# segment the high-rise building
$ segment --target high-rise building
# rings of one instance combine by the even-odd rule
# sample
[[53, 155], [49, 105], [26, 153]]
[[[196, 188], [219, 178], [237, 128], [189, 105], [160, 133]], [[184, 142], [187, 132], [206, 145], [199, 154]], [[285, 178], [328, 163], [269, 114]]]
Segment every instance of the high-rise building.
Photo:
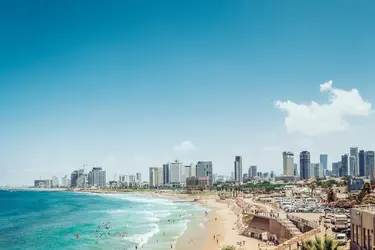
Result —
[[365, 176], [366, 159], [366, 152], [364, 150], [360, 150], [359, 153], [359, 176]]
[[294, 176], [298, 176], [298, 164], [296, 163], [294, 163]]
[[306, 151], [302, 151], [300, 154], [300, 176], [301, 180], [306, 179], [308, 179], [312, 176], [309, 175], [311, 174], [310, 167], [310, 152]]
[[134, 184], [136, 181], [136, 176], [134, 174], [130, 174], [132, 175], [129, 175], [129, 184]]
[[98, 188], [104, 188], [106, 185], [106, 171], [102, 170], [102, 168], [100, 167], [93, 167], [92, 171], [89, 172], [88, 176], [88, 180], [89, 186], [94, 186]]
[[321, 154], [320, 157], [320, 163], [322, 167], [323, 171], [323, 174], [325, 174], [325, 170], [327, 170], [328, 159], [328, 155], [326, 154]]
[[235, 182], [238, 183], [243, 183], [242, 177], [243, 179], [242, 168], [242, 157], [240, 156], [235, 156], [234, 167], [234, 174]]
[[359, 170], [358, 168], [359, 162], [358, 147], [351, 147], [350, 150], [350, 156], [351, 156], [355, 157], [353, 169], [353, 174], [351, 173], [352, 176], [358, 176], [359, 174]]
[[192, 163], [190, 165], [190, 169], [191, 173], [190, 176], [192, 177], [196, 177], [197, 176], [196, 171], [196, 165]]
[[154, 167], [150, 167], [149, 170], [149, 186], [152, 187], [158, 187], [162, 185], [163, 173], [163, 168]]
[[339, 172], [340, 177], [348, 176], [349, 159], [348, 154], [344, 154], [345, 155], [342, 155], [341, 159], [340, 174]]
[[366, 154], [366, 163], [365, 172], [365, 176], [371, 176], [374, 169], [374, 163], [375, 165], [374, 158], [374, 151], [367, 151]]
[[186, 165], [184, 168], [186, 178], [191, 177], [191, 166], [190, 165]]
[[54, 176], [52, 178], [52, 187], [59, 187], [59, 181], [58, 177]]
[[65, 187], [69, 187], [70, 185], [68, 182], [69, 179], [68, 178], [66, 174], [63, 178], [62, 176], [62, 186]]
[[355, 156], [351, 155], [349, 157], [349, 162], [350, 176], [356, 176], [355, 168], [356, 166], [356, 160], [357, 160]]
[[79, 171], [75, 170], [71, 173], [71, 187], [77, 187], [78, 172]]
[[138, 182], [142, 182], [142, 175], [139, 171], [137, 174], [136, 172], [136, 181]]
[[249, 178], [253, 178], [256, 177], [257, 173], [257, 166], [253, 165], [249, 167], [248, 176]]
[[322, 178], [323, 176], [323, 169], [321, 164], [319, 163], [310, 163], [310, 169], [313, 170], [313, 176], [317, 178]]
[[177, 160], [176, 161], [169, 164], [169, 178], [170, 184], [176, 185], [180, 185], [181, 183], [185, 183], [186, 181], [187, 180], [183, 181], [181, 180], [182, 174], [182, 163]]
[[294, 154], [291, 152], [283, 152], [283, 175], [288, 176], [294, 176]]
[[270, 174], [270, 178], [274, 180], [275, 179], [275, 175], [274, 171], [271, 171]]
[[165, 185], [170, 183], [169, 178], [169, 164], [163, 164], [163, 184]]
[[333, 162], [332, 165], [332, 175], [334, 175], [338, 177], [340, 173], [340, 167], [341, 163], [337, 162]]
[[210, 161], [199, 161], [196, 165], [196, 177], [208, 177], [208, 185], [211, 186], [213, 182], [212, 181], [212, 162]]

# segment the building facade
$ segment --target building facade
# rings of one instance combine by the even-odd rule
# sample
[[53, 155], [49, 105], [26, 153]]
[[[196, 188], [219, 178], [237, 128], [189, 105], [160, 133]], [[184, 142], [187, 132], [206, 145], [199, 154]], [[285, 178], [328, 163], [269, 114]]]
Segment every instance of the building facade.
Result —
[[298, 169], [298, 164], [296, 163], [294, 163], [294, 176], [299, 176]]
[[288, 176], [294, 176], [294, 154], [291, 152], [283, 152], [282, 157], [283, 155], [283, 175]]
[[257, 176], [257, 166], [255, 165], [253, 165], [249, 167], [248, 176], [249, 178], [253, 178]]
[[240, 156], [235, 156], [234, 167], [234, 179], [236, 183], [243, 183], [242, 163], [242, 157]]
[[353, 166], [353, 174], [351, 173], [349, 173], [353, 176], [358, 176], [359, 174], [359, 170], [358, 166], [359, 164], [359, 160], [358, 147], [351, 147], [350, 150], [350, 156], [355, 158]]
[[340, 168], [339, 163], [337, 162], [333, 162], [332, 165], [332, 175], [339, 176]]
[[302, 180], [306, 179], [306, 180], [310, 178], [311, 177], [310, 174], [311, 173], [310, 168], [310, 152], [306, 151], [302, 151], [300, 154], [300, 179]]
[[210, 161], [198, 161], [196, 165], [196, 176], [199, 177], [207, 177], [208, 181], [208, 184], [210, 187], [213, 183], [212, 178], [213, 180], [212, 173], [213, 175], [212, 162]]
[[323, 169], [320, 163], [311, 163], [310, 165], [310, 169], [313, 170], [313, 175], [311, 176], [314, 176], [316, 178], [322, 178], [323, 176]]
[[356, 172], [355, 167], [356, 169], [356, 164], [357, 158], [354, 156], [350, 155], [349, 158], [349, 170], [350, 176], [356, 176]]
[[136, 181], [138, 182], [142, 182], [142, 175], [139, 171], [137, 174], [136, 172]]
[[352, 208], [350, 213], [351, 233], [351, 237], [350, 248], [351, 250], [374, 249], [375, 243], [375, 205], [362, 205], [364, 206], [359, 206]]
[[358, 155], [359, 159], [359, 176], [365, 176], [366, 159], [366, 152], [364, 150], [360, 150]]
[[325, 170], [327, 170], [328, 164], [328, 155], [326, 154], [320, 154], [320, 163], [322, 167], [323, 171], [323, 175], [325, 174]]
[[88, 174], [88, 180], [89, 186], [93, 186], [99, 188], [105, 188], [106, 184], [106, 171], [103, 170], [102, 167], [93, 167], [91, 171]]
[[[182, 183], [181, 179], [182, 175], [182, 163], [176, 160], [175, 162], [169, 164], [169, 178], [170, 184], [175, 185], [181, 185]], [[183, 181], [184, 184], [187, 181]]]
[[341, 163], [339, 176], [342, 177], [348, 176], [349, 159], [349, 158], [348, 154], [343, 154], [345, 155], [342, 155], [341, 159]]
[[366, 154], [366, 163], [365, 172], [365, 176], [367, 176], [367, 177], [372, 175], [372, 172], [374, 168], [374, 151], [367, 151]]
[[170, 183], [169, 178], [169, 164], [163, 164], [163, 184], [166, 185]]

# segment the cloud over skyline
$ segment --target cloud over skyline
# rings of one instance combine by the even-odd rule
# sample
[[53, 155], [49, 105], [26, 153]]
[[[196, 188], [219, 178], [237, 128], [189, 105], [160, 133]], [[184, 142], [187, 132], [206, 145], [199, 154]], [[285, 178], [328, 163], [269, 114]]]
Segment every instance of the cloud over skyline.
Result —
[[182, 143], [174, 146], [174, 148], [173, 148], [175, 152], [179, 152], [186, 153], [193, 151], [196, 149], [195, 145], [190, 141], [183, 141]]
[[296, 103], [292, 101], [276, 101], [275, 106], [276, 107], [286, 112], [285, 125], [288, 133], [300, 133], [307, 136], [312, 136], [326, 134], [332, 132], [346, 131], [350, 126], [349, 117], [364, 117], [369, 116], [372, 110], [372, 105], [367, 101], [363, 100], [357, 89], [353, 89], [348, 91], [336, 88], [333, 87], [333, 81], [331, 80], [320, 85], [320, 92], [329, 94], [328, 103], [317, 103], [316, 101], [312, 101], [310, 105]]

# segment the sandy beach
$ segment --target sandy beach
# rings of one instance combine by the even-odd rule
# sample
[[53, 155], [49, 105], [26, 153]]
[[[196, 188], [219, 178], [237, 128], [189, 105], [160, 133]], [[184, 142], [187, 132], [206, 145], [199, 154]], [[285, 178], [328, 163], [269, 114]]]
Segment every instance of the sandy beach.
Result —
[[[208, 213], [208, 220], [207, 224], [204, 228], [198, 227], [195, 225], [188, 225], [188, 227], [184, 234], [178, 239], [175, 249], [177, 250], [200, 249], [210, 250], [219, 249], [226, 245], [233, 245], [241, 249], [257, 249], [259, 241], [255, 239], [239, 235], [236, 227], [237, 215], [230, 208], [228, 204], [229, 200], [225, 201], [221, 201], [214, 197], [207, 197], [199, 201], [200, 204], [211, 210]], [[237, 245], [238, 242], [245, 242], [242, 246]]]

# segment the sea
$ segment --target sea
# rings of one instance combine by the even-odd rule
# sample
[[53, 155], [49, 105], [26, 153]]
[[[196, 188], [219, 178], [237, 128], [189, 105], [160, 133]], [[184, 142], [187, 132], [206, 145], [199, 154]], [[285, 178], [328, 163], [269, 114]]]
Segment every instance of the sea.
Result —
[[164, 249], [173, 249], [176, 241], [186, 230], [188, 223], [197, 223], [202, 226], [203, 215], [206, 209], [192, 202], [177, 201], [159, 198], [153, 198], [141, 195], [125, 194], [99, 194], [72, 192], [50, 191], [0, 191], [0, 249], [5, 250], [28, 249], [32, 250], [57, 249]]

